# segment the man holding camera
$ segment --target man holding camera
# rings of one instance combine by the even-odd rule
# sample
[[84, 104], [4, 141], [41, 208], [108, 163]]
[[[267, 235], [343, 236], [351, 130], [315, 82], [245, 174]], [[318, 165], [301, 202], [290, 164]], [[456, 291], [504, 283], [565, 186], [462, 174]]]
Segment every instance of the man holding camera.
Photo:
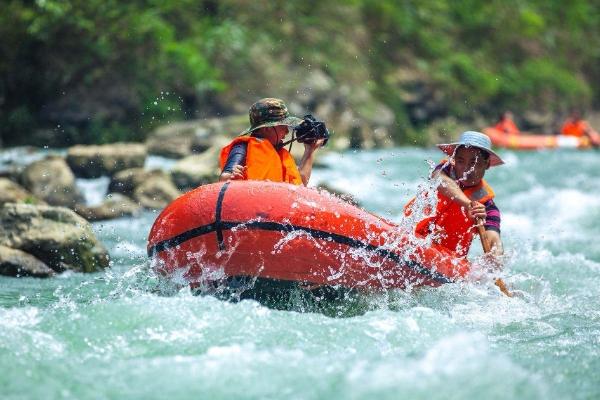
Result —
[[[328, 133], [323, 123], [319, 122], [308, 116], [304, 120], [290, 115], [283, 101], [275, 98], [264, 98], [253, 104], [249, 110], [250, 128], [243, 132], [229, 144], [222, 149], [220, 155], [220, 166], [221, 170], [220, 181], [233, 180], [266, 180], [306, 186], [310, 177], [314, 160], [314, 152], [320, 147], [326, 143]], [[305, 150], [298, 168], [292, 156], [284, 147], [283, 140], [288, 133], [291, 126], [298, 134], [298, 139], [304, 143]], [[315, 121], [321, 129], [312, 129]], [[299, 132], [298, 127], [304, 128], [304, 136]]]

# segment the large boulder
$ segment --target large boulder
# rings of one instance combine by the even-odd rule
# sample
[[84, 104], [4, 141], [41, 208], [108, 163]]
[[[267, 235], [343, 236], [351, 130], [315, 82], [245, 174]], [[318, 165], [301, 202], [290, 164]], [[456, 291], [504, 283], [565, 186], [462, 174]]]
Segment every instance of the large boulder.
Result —
[[216, 161], [202, 154], [189, 156], [179, 161], [171, 170], [171, 178], [176, 187], [185, 191], [204, 184], [215, 182], [218, 177], [218, 165]]
[[149, 209], [158, 210], [163, 208], [182, 194], [179, 191], [174, 185], [169, 176], [165, 173], [159, 173], [157, 172], [150, 176], [142, 183], [133, 190], [133, 199], [141, 206]]
[[67, 162], [77, 177], [85, 178], [96, 178], [105, 175], [111, 176], [120, 171], [130, 168], [140, 168], [144, 166], [147, 154], [145, 145], [133, 143], [117, 143], [108, 145], [95, 145], [89, 146], [83, 145], [79, 145], [69, 148], [67, 156]]
[[150, 137], [146, 143], [149, 154], [157, 155], [169, 158], [182, 158], [192, 153], [192, 144], [193, 138], [189, 136], [176, 136], [167, 138], [159, 137]]
[[6, 203], [19, 203], [24, 202], [36, 204], [43, 204], [43, 201], [36, 198], [33, 194], [29, 192], [21, 186], [7, 178], [0, 178], [0, 206]]
[[58, 156], [50, 156], [45, 159], [34, 162], [25, 168], [22, 173], [20, 179], [24, 187], [30, 191], [35, 196], [43, 200], [51, 205], [58, 206], [72, 207], [76, 204], [84, 201], [83, 197], [77, 188], [75, 182], [75, 177], [63, 158]]
[[182, 190], [188, 190], [194, 188], [203, 184], [215, 182], [218, 178], [219, 172], [219, 157], [221, 148], [227, 144], [231, 139], [222, 137], [214, 141], [212, 146], [201, 154], [189, 156], [177, 162], [170, 171], [172, 180], [176, 187]]
[[196, 153], [201, 153], [214, 146], [218, 143], [222, 143], [224, 138], [232, 137], [246, 128], [249, 124], [247, 114], [243, 115], [238, 115], [222, 118], [215, 118], [187, 121], [174, 123], [162, 126], [151, 132], [147, 141], [148, 153], [173, 158], [181, 158]]
[[140, 206], [124, 195], [117, 193], [110, 193], [104, 201], [99, 205], [91, 207], [79, 205], [74, 209], [77, 213], [85, 218], [89, 221], [96, 221], [112, 219], [130, 216], [137, 214], [140, 210]]
[[165, 174], [160, 170], [145, 170], [141, 168], [130, 168], [132, 169], [123, 170], [112, 176], [108, 189], [108, 193], [121, 193], [131, 197], [136, 187], [140, 185], [152, 176], [157, 175], [163, 176]]
[[29, 253], [56, 271], [72, 270], [84, 272], [94, 272], [109, 266], [109, 256], [107, 251], [95, 236], [89, 223], [74, 212], [66, 208], [37, 205], [7, 203], [0, 208], [0, 241], [3, 245]]
[[151, 209], [162, 209], [181, 194], [177, 188], [173, 183], [170, 176], [165, 172], [161, 170], [151, 170], [149, 171], [137, 168], [122, 171], [114, 176], [109, 185], [109, 192], [116, 193], [120, 193], [130, 197], [140, 206]]
[[0, 275], [19, 277], [23, 276], [46, 277], [55, 275], [55, 271], [33, 256], [20, 250], [14, 249], [0, 245]]

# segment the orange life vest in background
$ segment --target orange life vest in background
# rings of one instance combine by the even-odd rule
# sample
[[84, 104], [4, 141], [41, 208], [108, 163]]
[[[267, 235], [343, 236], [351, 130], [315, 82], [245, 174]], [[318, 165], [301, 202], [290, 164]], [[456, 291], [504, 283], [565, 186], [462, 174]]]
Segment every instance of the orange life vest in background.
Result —
[[283, 148], [277, 150], [268, 140], [247, 136], [245, 137], [239, 137], [235, 139], [221, 150], [219, 162], [221, 171], [226, 163], [231, 150], [236, 144], [244, 142], [247, 143], [246, 158], [246, 179], [251, 180], [266, 180], [276, 182], [283, 182], [298, 185], [303, 184], [299, 171], [293, 158], [289, 152]]
[[569, 136], [581, 137], [585, 136], [586, 132], [589, 128], [587, 122], [583, 120], [576, 121], [569, 119], [564, 124], [561, 129], [561, 134]]
[[[420, 236], [425, 237], [431, 234], [435, 234], [434, 242], [441, 245], [454, 252], [460, 257], [467, 255], [475, 233], [475, 224], [468, 216], [466, 210], [456, 202], [441, 194], [438, 189], [437, 196], [437, 206], [433, 215], [418, 222], [415, 228], [415, 233]], [[463, 189], [463, 192], [469, 199], [483, 203], [493, 199], [495, 195], [491, 187], [483, 180], [477, 185]], [[404, 208], [405, 215], [408, 216], [412, 214], [412, 206], [416, 198], [413, 198]]]
[[513, 121], [509, 119], [505, 119], [497, 123], [494, 127], [494, 128], [499, 130], [505, 133], [513, 135], [517, 135], [521, 133], [519, 129]]

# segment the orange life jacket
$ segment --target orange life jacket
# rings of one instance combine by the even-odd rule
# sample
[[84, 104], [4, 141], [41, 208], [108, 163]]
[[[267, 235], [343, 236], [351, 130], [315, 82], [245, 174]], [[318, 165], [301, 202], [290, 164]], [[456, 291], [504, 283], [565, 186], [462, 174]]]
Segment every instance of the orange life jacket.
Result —
[[247, 143], [246, 158], [246, 165], [245, 179], [252, 180], [266, 180], [276, 182], [284, 182], [299, 185], [303, 184], [299, 171], [293, 158], [289, 152], [283, 148], [276, 150], [274, 146], [267, 140], [248, 136], [236, 138], [228, 145], [221, 150], [219, 162], [221, 171], [226, 163], [231, 150], [236, 144], [244, 142]]
[[564, 124], [561, 129], [561, 134], [569, 136], [581, 137], [585, 136], [586, 133], [589, 128], [587, 122], [583, 120], [576, 121], [569, 119]]
[[[454, 252], [460, 257], [467, 255], [475, 233], [475, 224], [468, 216], [466, 210], [456, 202], [441, 194], [438, 189], [437, 196], [437, 205], [435, 213], [417, 223], [415, 230], [416, 234], [423, 237], [434, 234], [434, 242], [441, 245]], [[469, 199], [483, 203], [493, 199], [495, 195], [491, 188], [483, 178], [478, 185], [462, 189], [465, 194]], [[416, 198], [413, 198], [404, 208], [405, 215], [408, 216], [412, 214], [412, 206]]]
[[516, 125], [512, 120], [508, 119], [504, 119], [497, 123], [494, 127], [499, 130], [505, 133], [513, 135], [517, 135], [520, 134], [520, 131]]

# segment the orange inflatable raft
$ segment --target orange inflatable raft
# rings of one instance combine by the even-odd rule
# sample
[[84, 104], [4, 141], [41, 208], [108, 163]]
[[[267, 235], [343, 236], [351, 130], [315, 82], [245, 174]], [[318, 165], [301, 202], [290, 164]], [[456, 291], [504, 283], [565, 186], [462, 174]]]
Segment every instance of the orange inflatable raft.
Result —
[[155, 270], [162, 276], [197, 287], [207, 283], [238, 277], [264, 278], [270, 280], [295, 282], [313, 287], [328, 286], [356, 289], [379, 289], [426, 285], [437, 286], [463, 276], [470, 270], [467, 259], [458, 259], [441, 248], [414, 245], [408, 235], [404, 235], [399, 227], [348, 203], [324, 191], [281, 183], [257, 181], [233, 181], [202, 186], [182, 196], [165, 208], [156, 220], [150, 232], [147, 249]]
[[[591, 148], [593, 144], [588, 137], [580, 137], [560, 135], [540, 135], [522, 134], [516, 135], [512, 134], [508, 134], [492, 127], [484, 128], [483, 132], [490, 137], [492, 144], [497, 147], [504, 148], [527, 150], [566, 148], [573, 148], [584, 149]], [[596, 138], [592, 137], [595, 143], [600, 144], [600, 137]]]

